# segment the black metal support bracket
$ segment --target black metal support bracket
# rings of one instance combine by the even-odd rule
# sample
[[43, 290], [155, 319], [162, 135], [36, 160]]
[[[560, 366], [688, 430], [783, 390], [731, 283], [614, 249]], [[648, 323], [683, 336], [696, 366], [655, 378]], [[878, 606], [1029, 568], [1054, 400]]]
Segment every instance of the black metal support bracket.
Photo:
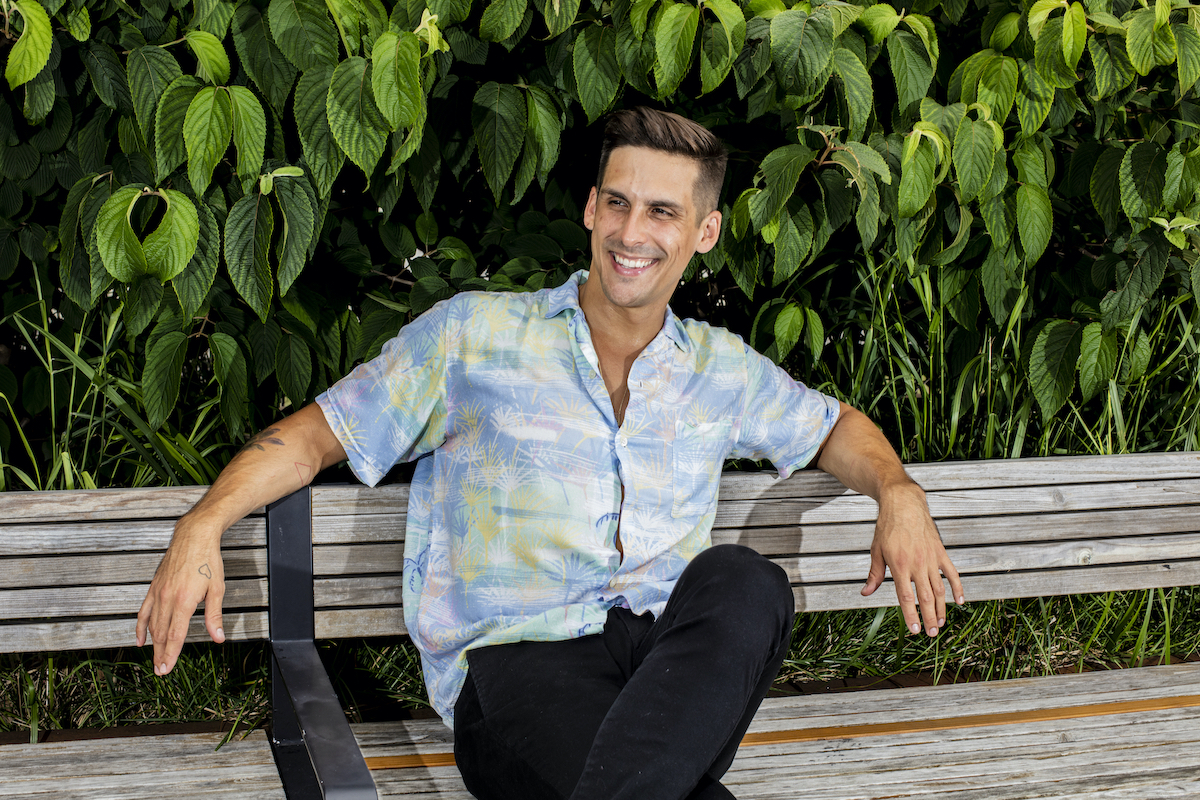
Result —
[[311, 518], [311, 493], [307, 486], [267, 507], [269, 612], [271, 650], [272, 749], [288, 800], [378, 800], [377, 790], [315, 646]]

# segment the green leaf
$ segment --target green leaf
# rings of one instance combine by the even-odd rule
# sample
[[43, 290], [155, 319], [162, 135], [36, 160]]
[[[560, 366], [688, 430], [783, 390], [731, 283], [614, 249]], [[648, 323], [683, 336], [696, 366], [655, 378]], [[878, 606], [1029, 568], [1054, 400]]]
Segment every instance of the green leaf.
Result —
[[799, 178], [803, 170], [817, 154], [803, 145], [795, 144], [778, 148], [769, 153], [764, 159], [760, 168], [765, 180], [765, 190], [749, 198], [749, 207], [755, 231], [760, 231], [778, 216], [794, 192]]
[[[43, 7], [34, 0], [15, 0], [12, 6], [19, 12], [24, 24], [23, 33], [9, 52], [5, 70], [5, 77], [11, 90], [34, 79], [45, 67], [49, 61], [53, 39], [52, 29], [49, 17]], [[8, 27], [7, 21], [4, 29], [7, 35]]]
[[1041, 76], [1029, 61], [1019, 61], [1020, 79], [1016, 101], [1019, 119], [1023, 133], [1032, 134], [1041, 128], [1053, 105], [1055, 91]]
[[872, 43], [878, 44], [884, 41], [893, 31], [899, 23], [900, 19], [899, 15], [894, 7], [887, 3], [880, 3], [865, 8], [859, 17], [857, 21], [865, 26], [870, 34]]
[[512, 36], [520, 26], [528, 5], [528, 0], [492, 0], [483, 13], [480, 24], [480, 38], [485, 41], [500, 42]]
[[338, 46], [337, 33], [323, 4], [310, 0], [271, 0], [267, 15], [273, 39], [286, 58], [301, 72], [306, 72], [324, 67], [335, 67], [338, 62]]
[[805, 335], [806, 345], [815, 358], [819, 358], [825, 342], [825, 336], [824, 327], [818, 314], [813, 308], [809, 307], [805, 309], [806, 318]]
[[1035, 43], [1034, 52], [1034, 60], [1037, 71], [1047, 83], [1056, 88], [1071, 89], [1078, 79], [1072, 68], [1068, 65], [1064, 56], [1062, 43], [1063, 27], [1063, 17], [1055, 17], [1047, 22], [1040, 36]]
[[832, 61], [834, 69], [842, 83], [847, 105], [850, 115], [850, 139], [860, 138], [865, 130], [872, 110], [874, 100], [872, 83], [866, 68], [856, 55], [848, 49], [839, 47], [833, 51]]
[[1077, 1], [1071, 3], [1064, 16], [1062, 31], [1062, 49], [1065, 62], [1068, 69], [1074, 71], [1084, 50], [1087, 37], [1087, 20], [1085, 8]]
[[86, 8], [79, 7], [74, 9], [68, 14], [66, 19], [67, 29], [76, 40], [80, 42], [86, 41], [90, 38], [92, 25], [89, 14]]
[[1171, 26], [1174, 36], [1177, 55], [1179, 88], [1181, 93], [1185, 92], [1189, 87], [1193, 87], [1200, 78], [1200, 35], [1195, 28], [1185, 24], [1178, 23]]
[[1020, 31], [1021, 15], [1016, 11], [1006, 13], [999, 21], [989, 37], [989, 47], [998, 52], [1005, 50], [1014, 42]]
[[214, 371], [221, 389], [220, 398], [222, 416], [235, 439], [240, 436], [244, 422], [248, 414], [248, 370], [246, 358], [236, 340], [226, 333], [216, 332], [209, 337], [209, 346], [213, 355]]
[[503, 188], [513, 170], [524, 143], [527, 114], [526, 107], [519, 89], [511, 85], [489, 82], [480, 87], [474, 97], [472, 109], [472, 124], [480, 159], [485, 177], [498, 204]]
[[1030, 356], [1029, 367], [1030, 384], [1045, 420], [1051, 419], [1067, 400], [1074, 386], [1076, 365], [1079, 357], [1082, 334], [1081, 326], [1074, 322], [1054, 318], [1047, 324], [1038, 335]]
[[330, 129], [338, 146], [364, 173], [369, 179], [383, 152], [389, 128], [388, 122], [376, 105], [371, 88], [371, 64], [362, 57], [352, 56], [339, 64], [334, 71], [327, 98], [326, 110]]
[[1161, 205], [1167, 165], [1167, 154], [1159, 145], [1151, 141], [1143, 141], [1137, 143], [1125, 152], [1120, 168], [1119, 177], [1121, 204], [1127, 216], [1132, 220], [1143, 219], [1157, 212]]
[[1162, 235], [1155, 235], [1148, 241], [1139, 237], [1133, 241], [1132, 258], [1118, 259], [1116, 265], [1116, 288], [1108, 292], [1100, 303], [1101, 317], [1105, 330], [1111, 330], [1132, 319], [1134, 315], [1158, 290], [1164, 278], [1168, 261], [1169, 247]]
[[1039, 143], [1034, 140], [1024, 140], [1018, 147], [1013, 155], [1013, 162], [1017, 169], [1019, 183], [1032, 183], [1048, 189], [1048, 182], [1046, 172], [1046, 162], [1045, 155]]
[[912, 150], [911, 156], [902, 162], [899, 192], [899, 213], [901, 217], [911, 217], [924, 208], [933, 189], [936, 158], [934, 146], [929, 140], [922, 136]]
[[225, 88], [205, 87], [197, 92], [188, 107], [183, 126], [183, 133], [188, 155], [188, 177], [195, 192], [201, 195], [206, 191], [216, 165], [220, 161], [228, 147], [232, 136], [233, 114], [229, 93]]
[[816, 13], [808, 14], [796, 8], [776, 15], [770, 21], [770, 35], [771, 57], [780, 80], [785, 86], [796, 85], [804, 91], [813, 85], [825, 72], [832, 57], [834, 46], [833, 22], [831, 17]]
[[1041, 34], [1050, 14], [1060, 8], [1066, 8], [1068, 4], [1065, 0], [1037, 0], [1030, 8], [1028, 20], [1028, 26], [1031, 37], [1036, 41], [1040, 39]]
[[[740, 25], [744, 30], [745, 20], [741, 7], [733, 0], [702, 0], [702, 5], [716, 16], [728, 44], [732, 45], [735, 31]], [[861, 10], [856, 7], [857, 12]]]
[[1053, 212], [1046, 189], [1034, 184], [1025, 184], [1017, 188], [1016, 199], [1017, 227], [1025, 257], [1025, 263], [1031, 266], [1036, 263], [1048, 245], [1053, 227]]
[[196, 55], [199, 65], [197, 76], [204, 80], [208, 80], [215, 84], [223, 85], [228, 82], [230, 74], [230, 64], [228, 56], [221, 41], [214, 35], [205, 31], [190, 31], [185, 34], [186, 42]]
[[234, 287], [261, 319], [266, 320], [273, 294], [273, 280], [269, 260], [269, 253], [274, 222], [269, 197], [253, 192], [239, 199], [230, 210], [225, 224], [224, 241], [224, 255]]
[[425, 101], [420, 79], [420, 43], [415, 35], [405, 32], [398, 34], [388, 31], [376, 39], [372, 54], [373, 67], [372, 76], [372, 87], [375, 100], [380, 110], [387, 119], [392, 130], [413, 127], [420, 114], [420, 107]]
[[736, 28], [736, 42], [732, 42], [721, 24], [706, 23], [701, 27], [700, 63], [701, 83], [701, 93], [706, 94], [715, 90], [724, 82], [733, 66], [736, 55], [741, 49], [745, 33], [744, 23]]
[[926, 95], [933, 77], [933, 70], [929, 57], [920, 39], [915, 35], [902, 31], [895, 31], [887, 38], [887, 51], [898, 94], [900, 109], [908, 109], [918, 102]]
[[1088, 40], [1087, 47], [1093, 63], [1097, 94], [1101, 98], [1106, 98], [1125, 88], [1135, 79], [1136, 73], [1126, 53], [1126, 43], [1124, 37], [1113, 35], [1095, 35]]
[[307, 189], [307, 179], [296, 180], [280, 179], [275, 184], [275, 195], [282, 211], [283, 233], [280, 240], [278, 277], [281, 294], [286, 294], [306, 264], [308, 248], [314, 235], [316, 210], [315, 195], [310, 195], [311, 189]]
[[559, 157], [561, 136], [563, 123], [560, 109], [552, 96], [539, 87], [531, 86], [527, 88], [528, 124], [528, 132], [533, 138], [538, 150], [538, 175], [541, 180], [545, 181]]
[[1094, 206], [1104, 222], [1106, 230], [1112, 231], [1117, 224], [1119, 212], [1121, 211], [1121, 189], [1119, 176], [1125, 152], [1122, 148], [1111, 146], [1104, 148], [1096, 162], [1091, 174], [1090, 185], [1090, 195]]
[[149, 427], [156, 430], [162, 426], [177, 403], [187, 348], [187, 335], [180, 331], [170, 331], [152, 343], [148, 349], [142, 377], [143, 398]]
[[100, 41], [93, 39], [87, 43], [87, 50], [84, 56], [85, 66], [91, 78], [93, 87], [102, 101], [111, 108], [121, 111], [132, 108], [132, 102], [124, 69], [112, 47]]
[[[692, 52], [700, 16], [699, 8], [687, 3], [664, 4], [657, 18], [655, 29], [656, 60], [654, 70], [659, 99], [674, 93], [691, 67]], [[612, 64], [616, 67], [615, 44], [610, 49]], [[615, 43], [615, 30], [612, 37]]]
[[621, 74], [615, 51], [616, 34], [613, 28], [589, 25], [582, 32], [576, 40], [573, 52], [573, 67], [580, 102], [590, 123], [601, 116], [612, 104], [620, 85]]
[[537, 0], [537, 5], [542, 12], [548, 29], [548, 39], [552, 39], [567, 31], [575, 21], [580, 7], [580, 0]]
[[1158, 29], [1168, 25], [1173, 3], [1172, 0], [1155, 0], [1154, 10], [1155, 14], [1155, 28]]
[[122, 315], [126, 328], [126, 334], [132, 339], [140, 335], [152, 321], [161, 305], [165, 293], [162, 284], [151, 275], [139, 275], [118, 294], [123, 295]]
[[138, 276], [148, 273], [146, 257], [141, 244], [131, 227], [129, 219], [134, 205], [142, 195], [140, 187], [131, 185], [118, 189], [104, 203], [96, 219], [96, 238], [101, 258], [108, 273], [121, 283], [130, 283]]
[[[1189, 204], [1192, 192], [1191, 186], [1184, 188], [1183, 184], [1188, 158], [1183, 151], [1184, 142], [1176, 142], [1167, 155], [1162, 201], [1163, 208], [1169, 210], [1176, 210]], [[1178, 202], [1182, 199], [1183, 203]]]
[[199, 235], [196, 250], [184, 271], [174, 278], [172, 284], [184, 314], [189, 318], [194, 316], [203, 304], [213, 283], [218, 269], [221, 246], [220, 229], [214, 216], [205, 203], [200, 203], [197, 207], [199, 223]]
[[991, 125], [982, 121], [974, 121], [965, 116], [958, 128], [952, 148], [953, 160], [963, 202], [968, 202], [976, 198], [989, 181], [994, 162], [995, 138]]
[[287, 100], [299, 71], [287, 58], [273, 40], [267, 17], [250, 3], [243, 3], [237, 6], [232, 25], [232, 34], [237, 54], [242, 66], [276, 112], [281, 112], [286, 108]]
[[776, 363], [781, 362], [790, 352], [799, 340], [804, 327], [806, 317], [803, 309], [794, 302], [789, 301], [775, 317], [774, 326], [774, 332], [776, 348]]
[[310, 349], [301, 337], [289, 333], [281, 337], [277, 350], [276, 373], [281, 388], [294, 408], [298, 408], [305, 403], [309, 384], [312, 376], [312, 358]]
[[1156, 28], [1155, 11], [1148, 9], [1142, 9], [1132, 13], [1127, 22], [1126, 46], [1130, 61], [1139, 75], [1147, 75], [1155, 66], [1169, 64], [1175, 60], [1175, 51], [1176, 45], [1172, 28], [1168, 26]]
[[242, 181], [244, 190], [248, 190], [251, 183], [258, 178], [263, 162], [266, 138], [266, 118], [265, 113], [259, 101], [249, 89], [239, 86], [229, 87], [233, 116], [233, 138], [237, 151], [237, 175]]
[[332, 66], [323, 66], [304, 73], [298, 83], [294, 100], [293, 109], [305, 160], [313, 174], [319, 195], [323, 199], [330, 196], [334, 180], [340, 172], [346, 156], [334, 138], [326, 111], [329, 89], [334, 70]]
[[227, 0], [196, 0], [193, 4], [194, 13], [192, 21], [188, 27], [206, 31], [211, 33], [219, 39], [223, 39], [228, 31], [230, 22], [235, 12], [234, 3]]
[[182, 75], [182, 71], [174, 57], [161, 47], [153, 46], [144, 46], [131, 51], [127, 63], [127, 74], [135, 111], [144, 139], [149, 142], [154, 131], [156, 110], [169, 85]]
[[1083, 330], [1081, 340], [1081, 352], [1079, 362], [1079, 380], [1083, 401], [1086, 402], [1096, 395], [1100, 389], [1107, 387], [1108, 383], [1114, 376], [1119, 347], [1115, 330], [1105, 333], [1100, 322], [1091, 322]]
[[1017, 60], [1009, 57], [998, 57], [989, 61], [981, 73], [977, 98], [979, 102], [987, 105], [991, 112], [991, 119], [1002, 125], [1007, 119], [1015, 101], [1017, 92], [1019, 69]]
[[980, 268], [980, 279], [988, 305], [997, 326], [1003, 328], [1007, 322], [1019, 292], [1020, 283], [1013, 268], [1016, 261], [1015, 248], [1009, 247], [993, 246]]
[[187, 196], [176, 190], [165, 189], [160, 191], [167, 205], [167, 209], [158, 227], [145, 238], [143, 249], [149, 274], [154, 275], [160, 282], [165, 283], [183, 272], [196, 252], [200, 229], [198, 213], [195, 206]]
[[422, 313], [436, 303], [453, 295], [455, 291], [443, 279], [435, 275], [428, 275], [418, 279], [410, 293], [410, 303], [414, 313]]
[[157, 176], [160, 181], [188, 159], [183, 132], [186, 115], [192, 101], [205, 85], [200, 80], [190, 75], [179, 75], [162, 93], [155, 116], [155, 147], [157, 159]]

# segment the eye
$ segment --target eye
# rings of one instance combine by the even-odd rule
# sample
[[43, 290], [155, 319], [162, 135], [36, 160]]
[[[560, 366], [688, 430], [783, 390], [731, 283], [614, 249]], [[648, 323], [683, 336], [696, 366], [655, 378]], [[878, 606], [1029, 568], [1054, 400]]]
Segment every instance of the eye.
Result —
[[655, 207], [651, 212], [656, 215], [664, 218], [668, 218], [673, 216], [673, 212], [669, 209], [662, 207]]

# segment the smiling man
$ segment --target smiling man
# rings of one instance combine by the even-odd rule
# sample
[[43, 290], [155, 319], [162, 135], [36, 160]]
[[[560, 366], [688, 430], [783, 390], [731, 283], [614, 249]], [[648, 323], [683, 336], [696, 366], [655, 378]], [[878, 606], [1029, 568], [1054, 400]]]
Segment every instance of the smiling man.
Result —
[[181, 520], [138, 617], [138, 644], [151, 632], [160, 675], [174, 667], [189, 617], [204, 598], [209, 632], [220, 642], [221, 532], [237, 518], [309, 481], [317, 469], [347, 458], [358, 477], [372, 486], [399, 460], [418, 460], [411, 490], [405, 553], [405, 622], [420, 652], [432, 703], [455, 732], [456, 759], [468, 787], [478, 798], [658, 799], [732, 797], [719, 781], [789, 648], [794, 600], [783, 570], [746, 547], [710, 545], [721, 467], [727, 456], [770, 460], [783, 476], [812, 462], [880, 504], [865, 595], [876, 591], [890, 566], [907, 626], [933, 637], [945, 621], [944, 575], [960, 603], [963, 591], [918, 488], [872, 422], [836, 399], [808, 390], [726, 330], [675, 317], [667, 304], [691, 257], [716, 245], [722, 219], [716, 207], [725, 167], [725, 149], [708, 130], [675, 115], [639, 108], [613, 114], [607, 124], [598, 177], [583, 216], [591, 235], [591, 267], [560, 287], [530, 294], [464, 293], [439, 304], [405, 327], [376, 360], [361, 366], [305, 408], [255, 438], [229, 465], [200, 503]]

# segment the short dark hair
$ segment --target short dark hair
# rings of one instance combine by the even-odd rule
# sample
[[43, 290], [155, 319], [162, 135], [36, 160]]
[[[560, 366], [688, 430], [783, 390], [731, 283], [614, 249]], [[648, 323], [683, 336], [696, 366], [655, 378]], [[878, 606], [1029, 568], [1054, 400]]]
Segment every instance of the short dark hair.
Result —
[[699, 169], [694, 192], [699, 218], [716, 209], [725, 174], [727, 152], [719, 139], [707, 129], [695, 122], [676, 114], [640, 106], [614, 112], [608, 118], [603, 137], [596, 185], [600, 189], [611, 152], [619, 147], [642, 147], [691, 158], [698, 163]]

